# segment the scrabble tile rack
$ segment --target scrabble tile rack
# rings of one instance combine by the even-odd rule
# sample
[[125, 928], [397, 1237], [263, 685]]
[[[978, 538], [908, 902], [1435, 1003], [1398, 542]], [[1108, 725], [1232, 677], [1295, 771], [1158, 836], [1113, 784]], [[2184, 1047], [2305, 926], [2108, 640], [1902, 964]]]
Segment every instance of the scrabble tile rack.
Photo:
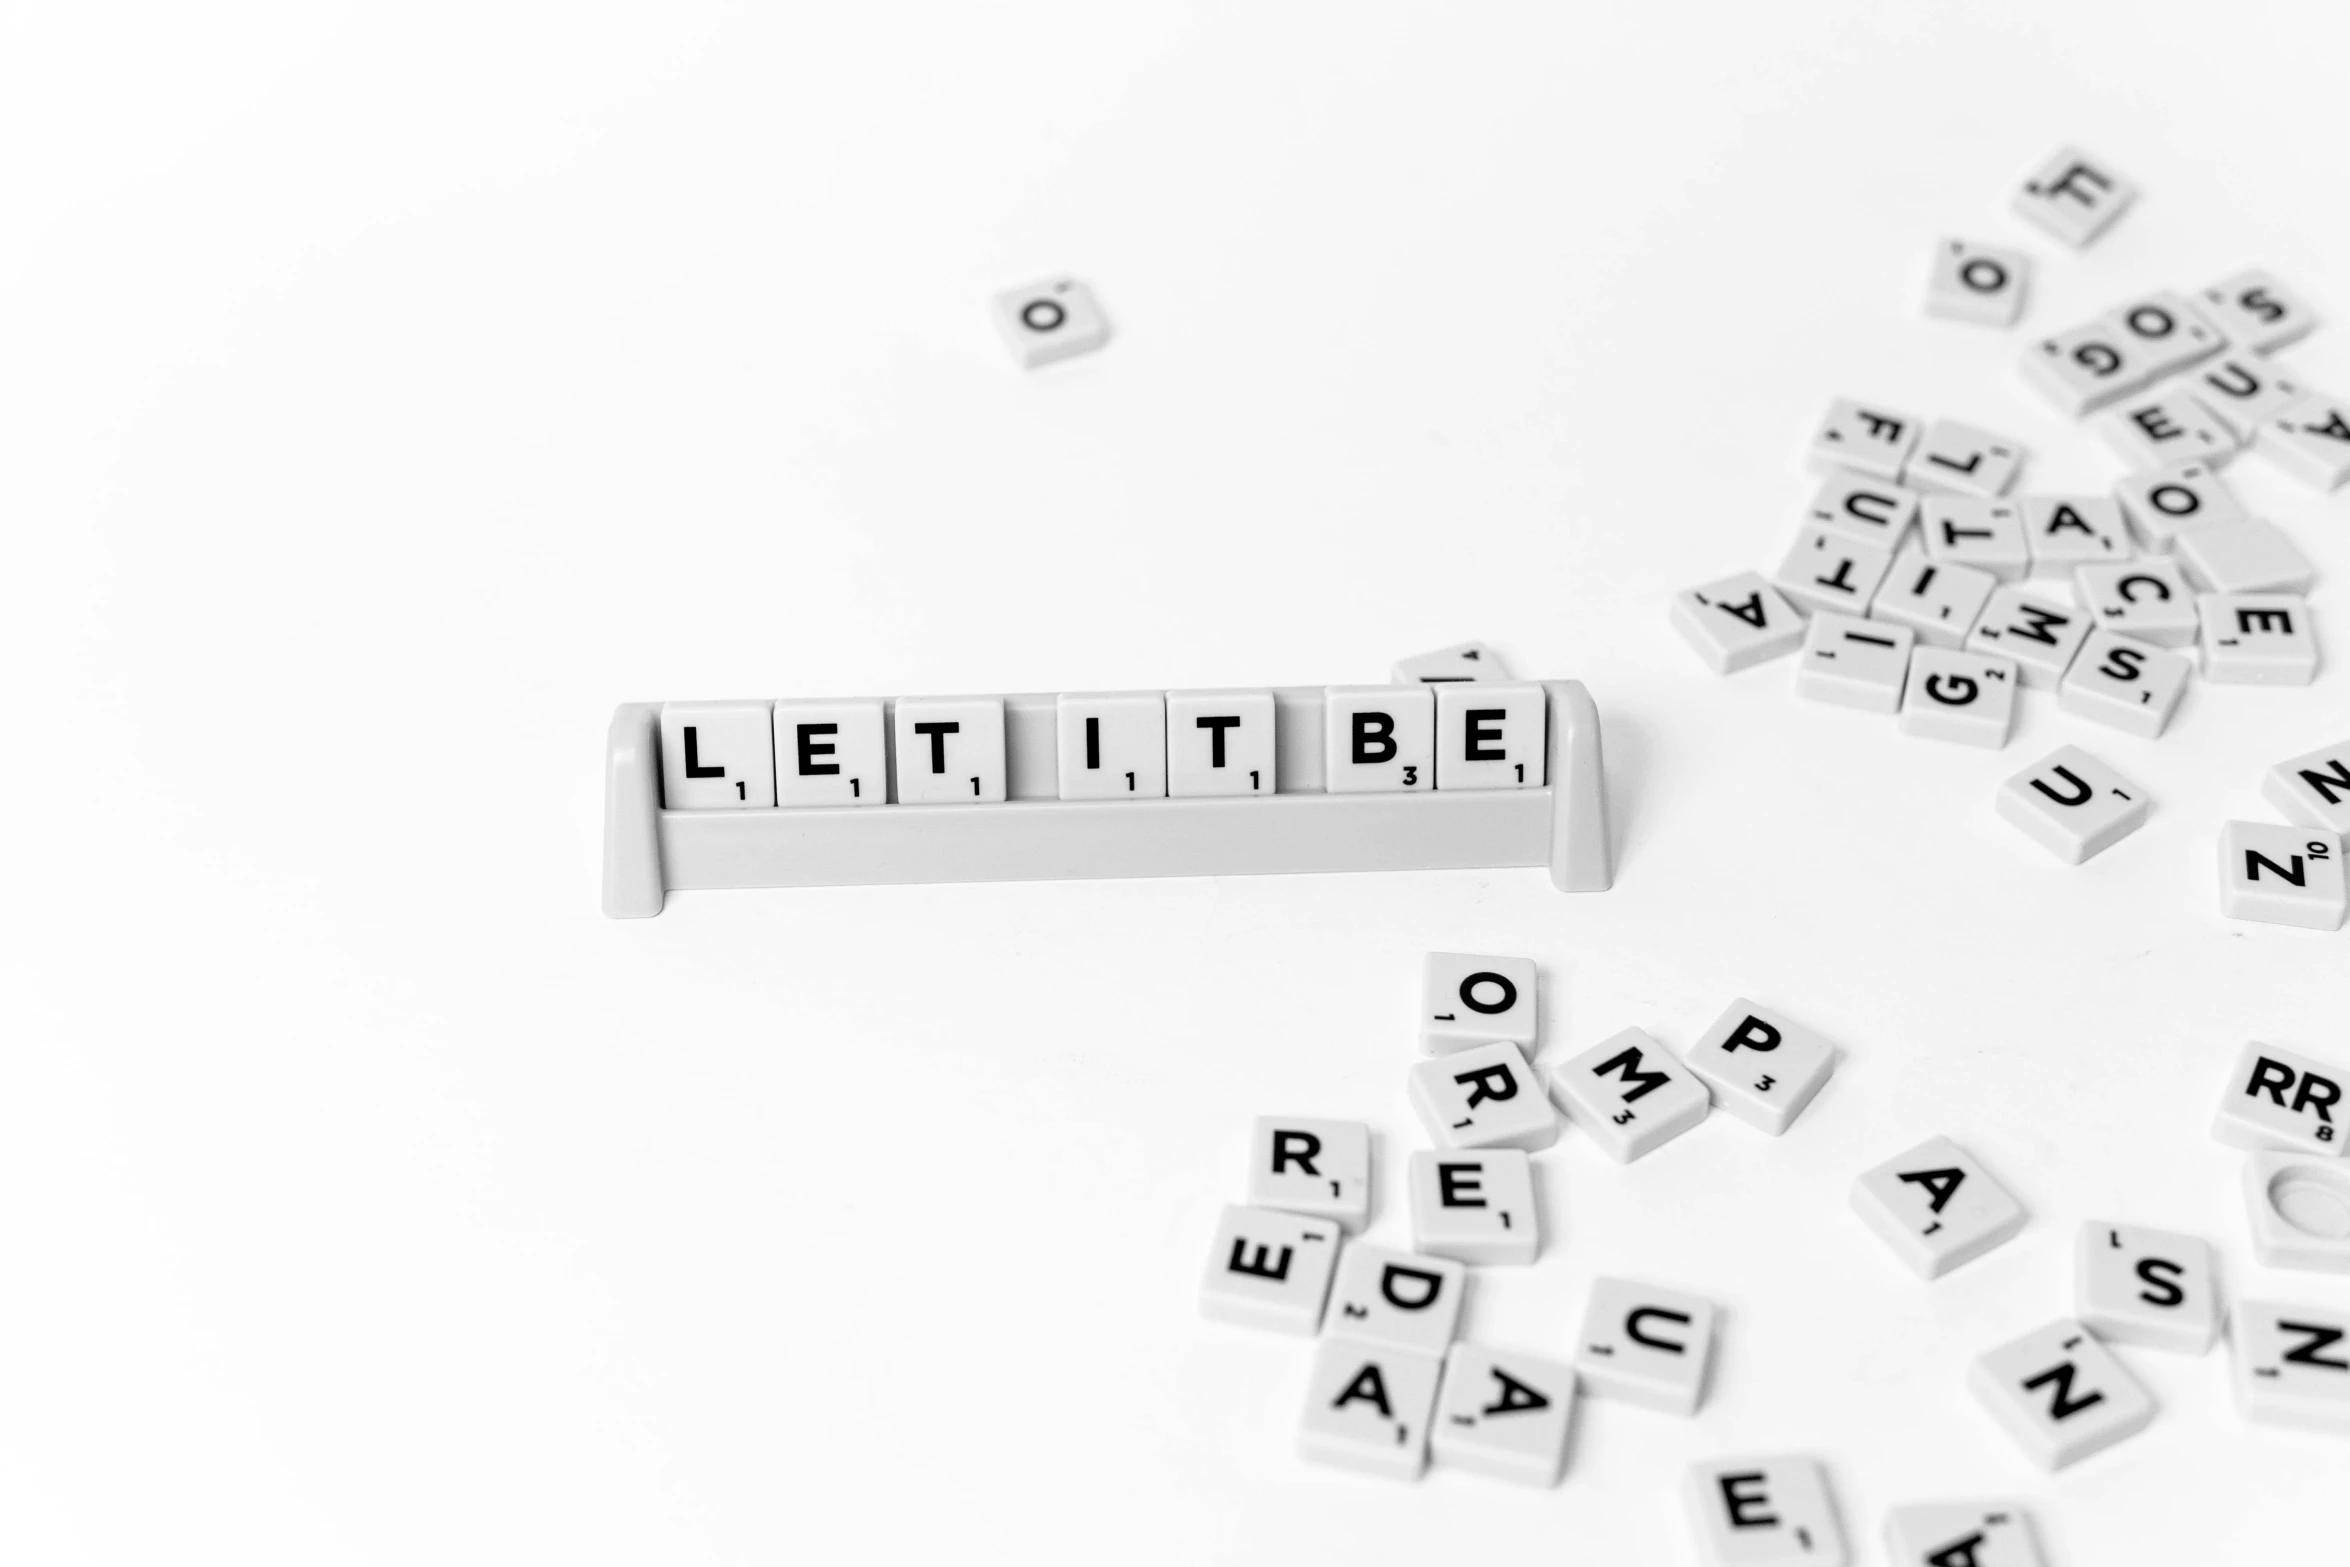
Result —
[[1562, 892], [1605, 891], [1613, 876], [1598, 709], [1579, 681], [1541, 681], [1547, 700], [1547, 783], [1536, 788], [1388, 793], [1330, 793], [1324, 787], [1324, 693], [1321, 687], [1276, 688], [1276, 792], [1270, 796], [1066, 801], [1057, 798], [1055, 695], [1005, 697], [1007, 798], [1003, 803], [673, 810], [662, 807], [658, 703], [629, 703], [617, 708], [608, 733], [602, 907], [609, 918], [658, 916], [670, 891], [874, 884], [1542, 867]]

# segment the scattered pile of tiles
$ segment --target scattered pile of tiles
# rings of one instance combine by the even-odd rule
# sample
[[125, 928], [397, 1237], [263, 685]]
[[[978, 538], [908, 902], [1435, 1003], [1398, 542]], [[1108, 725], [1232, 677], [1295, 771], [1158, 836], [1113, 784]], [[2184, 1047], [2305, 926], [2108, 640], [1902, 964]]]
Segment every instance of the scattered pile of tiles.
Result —
[[[1620, 1399], [1686, 1417], [1703, 1401], [1719, 1312], [1685, 1291], [1609, 1278], [1596, 1281], [1570, 1361], [1454, 1341], [1471, 1269], [1532, 1265], [1542, 1250], [1530, 1155], [1558, 1140], [1559, 1115], [1624, 1164], [1648, 1156], [1720, 1108], [1770, 1136], [1788, 1132], [1836, 1069], [1839, 1048], [1797, 1022], [1738, 998], [1681, 1059], [1640, 1029], [1626, 1029], [1536, 1076], [1538, 971], [1526, 958], [1431, 952], [1422, 969], [1421, 1060], [1407, 1071], [1407, 1096], [1433, 1147], [1411, 1153], [1405, 1171], [1411, 1250], [1348, 1239], [1370, 1219], [1373, 1135], [1365, 1123], [1272, 1116], [1254, 1123], [1244, 1204], [1222, 1210], [1199, 1297], [1208, 1318], [1318, 1339], [1297, 1444], [1304, 1458], [1415, 1480], [1427, 1461], [1539, 1487], [1561, 1480], [1572, 1408], [1578, 1395]], [[2191, 1236], [2091, 1219], [2079, 1228], [2073, 1313], [1983, 1353], [1968, 1370], [1969, 1387], [2003, 1429], [2043, 1467], [2059, 1469], [2143, 1430], [2157, 1411], [2110, 1344], [2205, 1354], [2232, 1320], [2234, 1393], [2247, 1419], [2350, 1433], [2350, 1312], [2246, 1298], [2225, 1305], [2211, 1246]], [[2343, 1161], [2346, 1073], [2292, 1052], [2255, 1044], [2242, 1051], [2223, 1093], [2213, 1135], [2250, 1151], [2244, 1188], [2255, 1253], [2263, 1267], [2350, 1271], [2350, 1161]], [[1938, 1135], [1857, 1176], [1850, 1197], [1859, 1218], [1918, 1276], [1932, 1280], [1989, 1252], [2025, 1228], [2025, 1208], [1963, 1147]], [[1823, 1466], [1802, 1456], [1700, 1462], [1688, 1473], [1683, 1498], [1706, 1562], [1843, 1564], [1846, 1546]], [[1965, 1541], [2010, 1552], [1978, 1559], [2026, 1567], [2043, 1562], [2022, 1511], [2002, 1501], [1897, 1508], [1887, 1525], [1898, 1562], [1969, 1561]]]
[[[2008, 743], [2020, 689], [2053, 690], [2061, 710], [2149, 739], [2163, 734], [2198, 667], [2205, 683], [2308, 684], [2318, 671], [2317, 639], [2307, 600], [2315, 569], [2283, 529], [2250, 515], [2218, 470], [2245, 444], [2324, 491], [2350, 480], [2350, 402], [2306, 390], [2268, 356], [2314, 328], [2311, 307], [2269, 274], [2250, 270], [2205, 289], [2197, 299], [2155, 292], [2033, 345], [2021, 358], [2024, 376], [2070, 415], [2098, 414], [2098, 428], [2132, 469], [2107, 495], [2010, 495], [2026, 458], [2020, 443], [1949, 418], [1932, 419], [1837, 399], [1813, 435], [1807, 459], [1823, 475], [1794, 542], [1772, 578], [1745, 571], [1676, 595], [1672, 623], [1719, 675], [1798, 652], [1798, 693], [1893, 716], [1904, 733], [1996, 749]], [[2104, 846], [2144, 819], [2145, 794], [2069, 747], [2003, 786], [1999, 811], [2077, 863], [2080, 834], [2069, 826], [2047, 834], [2034, 789], [2097, 799]], [[2068, 148], [2021, 187], [2017, 211], [2070, 245], [2087, 245], [2130, 204], [2136, 187], [2095, 160]], [[2004, 328], [2021, 316], [2032, 260], [2017, 252], [1952, 240], [1937, 247], [1926, 293], [1930, 313]]]

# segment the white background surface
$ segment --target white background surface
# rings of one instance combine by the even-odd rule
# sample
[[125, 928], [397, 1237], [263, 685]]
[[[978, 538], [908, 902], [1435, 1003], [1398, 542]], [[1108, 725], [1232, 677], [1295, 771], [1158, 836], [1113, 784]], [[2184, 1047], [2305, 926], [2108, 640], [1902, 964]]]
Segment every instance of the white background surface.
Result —
[[[2290, 360], [2313, 384], [2350, 387], [2350, 217], [2332, 188], [2348, 28], [2313, 5], [1521, 7], [663, 6], [17, 6], [0, 18], [0, 649], [10, 691], [6, 1077], [0, 1122], [0, 1554], [21, 1563], [1011, 1560], [1688, 1560], [1675, 1488], [1687, 1462], [1751, 1449], [1818, 1453], [1868, 1560], [1890, 1504], [1980, 1493], [2027, 1499], [2058, 1562], [2316, 1562], [2338, 1550], [2342, 1442], [2244, 1425], [2227, 1404], [2224, 1360], [2124, 1352], [2164, 1408], [2148, 1434], [2056, 1481], [2037, 1476], [1962, 1389], [1970, 1356], [2069, 1309], [2073, 1227], [2110, 1216], [2213, 1237], [2237, 1287], [2343, 1306], [2350, 1282], [2251, 1267], [2231, 1153], [2205, 1130], [2227, 1059], [2247, 1037], [2350, 1058], [2350, 940], [2220, 920], [2211, 843], [2269, 765], [2350, 729], [2350, 511], [2247, 461], [2240, 488], [2320, 560], [2334, 665], [2310, 690], [2199, 689], [2159, 743], [2094, 729], [2038, 698], [2004, 754], [1941, 747], [1791, 696], [1789, 665], [1715, 681], [1666, 627], [1671, 590], [1778, 557], [1805, 492], [1793, 452], [1833, 393], [1965, 416], [2028, 441], [2034, 487], [2102, 484], [2113, 464], [2012, 376], [2019, 338], [1919, 317], [1916, 268], [1944, 232], [2024, 244], [2045, 262], [2029, 327], [2067, 326], [2132, 291], [2269, 265], [2332, 317]], [[1623, 847], [1618, 891], [1569, 900], [1532, 873], [695, 895], [627, 925], [596, 914], [599, 744], [620, 699], [1356, 681], [1463, 635], [1492, 639], [1523, 674], [1583, 677], [1602, 701]], [[1590, 1403], [1556, 1494], [1439, 1472], [1414, 1489], [1308, 1468], [1289, 1457], [1308, 1346], [1201, 1323], [1192, 1300], [1216, 1206], [1239, 1195], [1248, 1118], [1274, 1110], [1369, 1118], [1382, 1132], [1378, 1236], [1396, 1240], [1415, 960], [1428, 947], [1527, 953], [1543, 962], [1547, 1061], [1636, 1023], [1678, 1048], [1741, 993], [1816, 1025], [1849, 1052], [1829, 1091], [1783, 1141], [1722, 1118], [1628, 1170], [1569, 1133], [1541, 1162], [1553, 1244], [1537, 1268], [1480, 1276], [1466, 1327], [1481, 1342], [1564, 1353], [1596, 1272], [1684, 1284], [1728, 1310], [1715, 1396], [1692, 1422]], [[2020, 1240], [1930, 1289], [1904, 1274], [1844, 1206], [1853, 1173], [1937, 1130], [1974, 1149], [2034, 1212]], [[2064, 741], [2085, 743], [2155, 793], [2150, 827], [2085, 870], [2064, 869], [1990, 815], [1993, 783]], [[2060, 253], [2004, 214], [2008, 188], [2068, 139], [2141, 178], [2146, 198], [2089, 254]], [[1093, 362], [1023, 377], [991, 334], [989, 292], [1065, 268], [1096, 281], [1121, 335]]]

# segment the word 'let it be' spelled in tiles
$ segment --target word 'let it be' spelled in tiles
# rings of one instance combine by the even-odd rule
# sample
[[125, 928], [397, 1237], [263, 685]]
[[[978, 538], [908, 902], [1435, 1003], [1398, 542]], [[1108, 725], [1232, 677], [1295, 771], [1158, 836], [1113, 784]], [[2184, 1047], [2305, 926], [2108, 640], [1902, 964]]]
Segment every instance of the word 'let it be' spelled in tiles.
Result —
[[[766, 702], [671, 702], [659, 714], [662, 804], [672, 811], [1001, 803], [1008, 788], [1006, 702], [998, 696]], [[1066, 800], [1142, 800], [1272, 795], [1278, 790], [1279, 720], [1273, 691], [1247, 690], [1069, 693], [1055, 698], [1050, 746], [1057, 797]], [[1322, 693], [1324, 788], [1331, 793], [1536, 788], [1547, 783], [1547, 697], [1536, 683], [1447, 681], [1427, 684], [1328, 688]]]

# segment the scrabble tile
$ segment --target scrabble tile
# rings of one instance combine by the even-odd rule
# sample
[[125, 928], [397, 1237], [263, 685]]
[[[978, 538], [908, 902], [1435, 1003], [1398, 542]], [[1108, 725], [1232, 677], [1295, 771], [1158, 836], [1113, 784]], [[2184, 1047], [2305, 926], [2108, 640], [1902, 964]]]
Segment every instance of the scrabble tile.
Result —
[[788, 807], [881, 805], [888, 803], [887, 717], [882, 700], [779, 701], [772, 706], [772, 745], [776, 766], [777, 804]]
[[2350, 1167], [2338, 1160], [2293, 1153], [2270, 1152], [2255, 1154], [2246, 1164], [2244, 1182], [2253, 1253], [2260, 1266], [2307, 1271], [2350, 1272]]
[[2350, 912], [2350, 891], [2346, 891], [2342, 840], [2336, 835], [2309, 828], [2237, 821], [2227, 823], [2220, 837], [2219, 863], [2222, 912], [2229, 918], [2329, 931], [2340, 929]]
[[2137, 195], [2137, 186], [2109, 166], [2073, 147], [2065, 147], [2037, 169], [2021, 186], [2012, 203], [2015, 212], [2058, 240], [2077, 249], [2087, 246], [2118, 218]]
[[2264, 1300], [2240, 1301], [2234, 1312], [2233, 1382], [2238, 1410], [2248, 1420], [2350, 1435], [2350, 1313], [2341, 1308], [2285, 1304]]
[[1847, 615], [1823, 612], [1813, 615], [1798, 666], [1797, 691], [1804, 697], [1889, 714], [1898, 711], [1915, 634], [1903, 626]]
[[1969, 1369], [1969, 1388], [2030, 1457], [2051, 1471], [2064, 1468], [2143, 1430], [2156, 1413], [2152, 1398], [2112, 1354], [2077, 1321], [2062, 1319], [1983, 1354]]
[[1513, 679], [1500, 656], [1482, 642], [1469, 641], [1400, 660], [1393, 667], [1391, 679], [1396, 684], [1475, 682], [1505, 682]]
[[2066, 863], [2083, 864], [2144, 824], [2150, 802], [2142, 789], [2076, 747], [2065, 746], [2002, 784], [1995, 800], [1997, 813]]
[[1444, 790], [1530, 788], [1544, 785], [1547, 747], [1547, 698], [1540, 684], [1481, 684], [1436, 686], [1437, 787]]
[[2158, 738], [2167, 727], [2187, 687], [2194, 667], [2191, 660], [2181, 653], [2142, 642], [2101, 627], [2091, 632], [2058, 687], [2059, 709], [2147, 739]]
[[1822, 477], [1807, 509], [1806, 520], [1890, 552], [1901, 546], [1918, 513], [1919, 493], [1901, 485], [1840, 468]]
[[2144, 388], [2151, 378], [2133, 351], [2127, 348], [2118, 329], [2110, 321], [2100, 320], [2044, 338], [2025, 351], [2018, 362], [2024, 378], [2066, 414], [2080, 418]]
[[2312, 393], [2291, 404], [2260, 426], [2256, 444], [2262, 455], [2294, 477], [2324, 492], [2339, 489], [2350, 476], [2350, 402]]
[[2221, 335], [2185, 297], [2166, 291], [2128, 302], [2107, 314], [2123, 341], [2136, 350], [2138, 361], [2150, 380], [2158, 380], [2212, 357], [2226, 345]]
[[1935, 1279], [2003, 1244], [2022, 1230], [2026, 1216], [2021, 1204], [1970, 1155], [1946, 1137], [1936, 1136], [1857, 1177], [1850, 1191], [1851, 1205], [1863, 1220], [1920, 1278]]
[[2206, 593], [2304, 593], [2315, 583], [2316, 571], [2310, 560], [2282, 531], [2264, 520], [2252, 519], [2226, 526], [2193, 529], [2179, 537], [2175, 551], [2191, 582]]
[[1937, 564], [1961, 565], [1984, 571], [2001, 581], [2019, 581], [2027, 575], [2030, 564], [2029, 545], [2021, 510], [2013, 503], [1969, 496], [1929, 495], [1921, 506], [1921, 527], [1926, 555]]
[[2020, 470], [2024, 454], [2020, 443], [1953, 419], [1939, 417], [1926, 427], [1903, 469], [1903, 482], [1918, 490], [1996, 497], [2006, 494]]
[[1440, 1358], [1454, 1337], [1465, 1293], [1467, 1274], [1462, 1264], [1444, 1259], [1358, 1243], [1347, 1246], [1331, 1289], [1327, 1326], [1329, 1335]]
[[1909, 415], [1848, 399], [1836, 399], [1813, 434], [1807, 453], [1808, 465], [1818, 471], [1846, 468], [1885, 480], [1899, 482], [1903, 465], [1918, 440], [1922, 422]]
[[1423, 1254], [1475, 1265], [1531, 1265], [1538, 1257], [1540, 1242], [1530, 1161], [1524, 1150], [1494, 1148], [1445, 1152], [1415, 1151], [1410, 1158], [1406, 1181], [1414, 1250]]
[[1997, 327], [2013, 326], [2023, 313], [2032, 266], [2031, 257], [2020, 251], [1948, 238], [1934, 247], [1924, 302], [1926, 313], [1935, 317]]
[[1602, 1277], [1595, 1279], [1574, 1356], [1574, 1368], [1583, 1390], [1592, 1396], [1629, 1402], [1677, 1415], [1693, 1416], [1702, 1400], [1716, 1329], [1717, 1310], [1709, 1303], [1683, 1293], [1634, 1282]]
[[1802, 615], [1756, 572], [1744, 572], [1675, 595], [1670, 619], [1683, 638], [1717, 675], [1727, 675], [1791, 652], [1801, 645], [1804, 632]]
[[2119, 503], [2110, 496], [2065, 495], [2020, 497], [2015, 504], [2021, 518], [2028, 551], [2030, 576], [2067, 577], [2081, 565], [2126, 561], [2132, 555], [2132, 544]]
[[2003, 748], [2011, 734], [2019, 675], [2013, 660], [1950, 649], [1921, 647], [1912, 654], [1898, 726], [1906, 734], [1993, 749]]
[[1821, 1466], [1806, 1457], [1774, 1456], [1713, 1461], [1693, 1465], [1684, 1482], [1684, 1502], [1704, 1567], [1844, 1567], [1850, 1557]]
[[1049, 279], [996, 294], [993, 307], [999, 329], [1023, 367], [1030, 369], [1100, 349], [1110, 339], [1110, 325], [1090, 287], [1074, 278]]
[[2231, 525], [2248, 519], [2250, 514], [2219, 474], [2207, 464], [2197, 462], [2170, 469], [2126, 476], [2116, 484], [2116, 501], [2146, 549], [2159, 553], [2171, 552], [2178, 537], [2193, 529]]
[[1931, 558], [1916, 545], [1905, 548], [1893, 562], [1870, 605], [1869, 617], [1913, 630], [1921, 646], [1960, 649], [1999, 580], [1991, 571]]
[[1639, 1028], [1626, 1028], [1554, 1069], [1549, 1078], [1551, 1096], [1570, 1121], [1619, 1163], [1632, 1163], [1704, 1120], [1711, 1103], [1707, 1090], [1672, 1054]]
[[894, 709], [895, 797], [900, 804], [1001, 803], [1006, 797], [1003, 701], [993, 697], [898, 698]]
[[1167, 796], [1167, 721], [1163, 694], [1153, 691], [1086, 694], [1063, 693], [1057, 697], [1058, 794], [1061, 799], [1153, 799]]
[[1332, 793], [1433, 791], [1436, 695], [1426, 684], [1326, 688], [1325, 697], [1325, 786]]
[[2163, 390], [2132, 398], [2099, 415], [2093, 423], [2103, 439], [2133, 470], [2146, 471], [2195, 463], [2214, 467], [2227, 461], [2239, 446], [2234, 433], [2187, 392]]
[[1275, 701], [1270, 690], [1185, 690], [1166, 692], [1168, 794], [1174, 798], [1276, 793]]
[[1536, 964], [1529, 958], [1433, 952], [1426, 954], [1422, 968], [1420, 1035], [1422, 1050], [1431, 1055], [1447, 1054], [1487, 1042], [1507, 1040], [1530, 1054], [1536, 1047], [1538, 983]]
[[2305, 599], [2290, 594], [2217, 594], [2198, 597], [2204, 678], [2207, 682], [2233, 684], [2307, 685], [2314, 679], [2320, 667], [2315, 624]]
[[1443, 1148], [1514, 1147], [1538, 1151], [1557, 1139], [1556, 1119], [1522, 1053], [1515, 1044], [1499, 1040], [1414, 1065], [1408, 1075], [1408, 1095], [1432, 1142]]
[[775, 806], [775, 753], [769, 703], [761, 701], [664, 703], [659, 721], [664, 808], [672, 810], [765, 808]]
[[2263, 796], [2292, 823], [2350, 836], [2350, 739], [2278, 763], [2263, 779]]
[[2077, 602], [2096, 625], [2156, 646], [2182, 648], [2194, 646], [2200, 625], [2197, 597], [2178, 563], [2161, 557], [2078, 567], [2074, 577]]
[[2196, 369], [2183, 381], [2184, 388], [2232, 430], [2239, 443], [2253, 440], [2262, 425], [2307, 394], [2308, 390], [2273, 362], [2250, 350], [2232, 349]]
[[2350, 1084], [2350, 1073], [2302, 1054], [2255, 1042], [2238, 1052], [2211, 1129], [2215, 1139], [2227, 1145], [2253, 1151], [2283, 1151], [2340, 1157], [2350, 1139], [2350, 1107], [2343, 1104], [2345, 1084]]
[[1341, 1227], [1331, 1220], [1234, 1205], [1223, 1208], [1199, 1296], [1202, 1314], [1212, 1319], [1308, 1338], [1318, 1333], [1341, 1244]]
[[1350, 1468], [1385, 1478], [1416, 1481], [1425, 1466], [1430, 1426], [1442, 1373], [1442, 1359], [1341, 1338], [1326, 1338], [1316, 1349], [1298, 1441], [1298, 1455], [1306, 1460]]
[[1247, 1191], [1252, 1208], [1283, 1211], [1330, 1219], [1349, 1232], [1361, 1230], [1367, 1222], [1370, 1204], [1371, 1140], [1369, 1127], [1359, 1122], [1293, 1117], [1259, 1117], [1253, 1125]]
[[2266, 354], [2297, 340], [2315, 327], [2317, 315], [2302, 299], [2267, 272], [2249, 268], [2202, 291], [2200, 301], [2207, 315], [2234, 343], [2253, 352]]
[[2024, 1510], [2009, 1502], [1960, 1502], [1906, 1505], [1890, 1510], [1887, 1526], [1887, 1553], [1892, 1567], [2047, 1567]]
[[1738, 997], [1689, 1051], [1687, 1065], [1723, 1110], [1773, 1136], [1782, 1135], [1829, 1080], [1836, 1065], [1837, 1049], [1823, 1037], [1781, 1015]]
[[2029, 689], [2055, 689], [2092, 627], [2086, 614], [2059, 606], [2016, 585], [2002, 585], [1992, 593], [1966, 641], [1967, 651], [2010, 657], [2016, 662], [2023, 685]]
[[1829, 612], [1863, 615], [1893, 556], [1884, 548], [1816, 523], [1803, 524], [1778, 570], [1775, 581], [1780, 593], [1806, 614]]
[[2201, 1356], [2216, 1342], [2226, 1316], [2213, 1249], [2201, 1239], [2173, 1232], [2092, 1219], [2081, 1226], [2075, 1247], [2077, 1318], [2104, 1342], [2139, 1345]]
[[1457, 1343], [1446, 1354], [1441, 1394], [1431, 1436], [1436, 1463], [1539, 1488], [1555, 1486], [1563, 1473], [1568, 1433], [1576, 1392], [1573, 1369], [1548, 1359]]

